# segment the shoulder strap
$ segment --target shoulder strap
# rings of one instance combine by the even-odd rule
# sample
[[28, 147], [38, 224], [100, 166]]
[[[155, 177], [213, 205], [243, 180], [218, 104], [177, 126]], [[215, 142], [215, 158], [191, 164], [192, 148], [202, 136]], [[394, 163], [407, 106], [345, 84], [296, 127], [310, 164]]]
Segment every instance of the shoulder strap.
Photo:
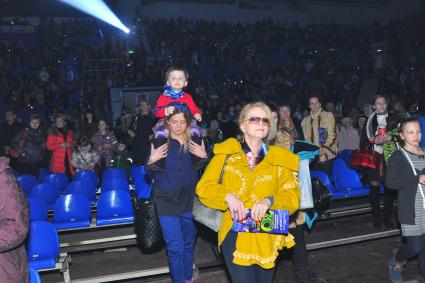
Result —
[[224, 169], [227, 163], [227, 161], [231, 154], [227, 154], [225, 159], [224, 162], [223, 166], [221, 170], [220, 176], [218, 180], [218, 184], [222, 184], [224, 173]]
[[413, 164], [410, 158], [407, 153], [404, 149], [401, 149], [402, 152], [411, 166], [412, 169], [415, 176], [417, 176], [417, 174], [416, 169], [415, 169]]
[[[417, 173], [414, 167], [413, 163], [407, 153], [404, 149], [401, 149], [401, 150], [407, 159], [410, 164], [415, 176], [417, 176]], [[423, 207], [425, 210], [425, 194], [421, 184], [419, 183], [418, 182], [418, 187], [422, 197], [423, 201]]]

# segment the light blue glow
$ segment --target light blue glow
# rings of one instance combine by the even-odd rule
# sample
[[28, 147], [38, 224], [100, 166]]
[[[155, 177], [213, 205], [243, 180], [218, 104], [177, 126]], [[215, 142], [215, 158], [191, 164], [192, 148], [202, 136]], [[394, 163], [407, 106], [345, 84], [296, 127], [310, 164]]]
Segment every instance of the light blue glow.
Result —
[[126, 33], [129, 33], [130, 31], [118, 18], [102, 0], [58, 0], [95, 17], [120, 29]]

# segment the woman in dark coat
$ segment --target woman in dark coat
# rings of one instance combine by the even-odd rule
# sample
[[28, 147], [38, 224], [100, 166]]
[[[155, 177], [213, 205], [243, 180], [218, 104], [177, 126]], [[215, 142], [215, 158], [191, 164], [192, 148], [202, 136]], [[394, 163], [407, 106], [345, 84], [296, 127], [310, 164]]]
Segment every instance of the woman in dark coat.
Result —
[[135, 128], [128, 131], [129, 135], [134, 138], [133, 147], [133, 157], [135, 165], [143, 165], [146, 163], [148, 154], [150, 149], [149, 137], [153, 134], [152, 128], [155, 123], [155, 118], [150, 114], [149, 107], [146, 101], [142, 101], [140, 104], [141, 111], [136, 117], [133, 123]]
[[8, 163], [8, 159], [4, 157], [0, 157], [0, 192], [2, 196], [0, 199], [0, 282], [8, 282], [25, 283], [29, 282], [29, 277], [25, 244], [25, 240], [27, 236], [29, 223], [29, 208], [24, 193], [20, 190], [15, 178], [10, 169]]
[[39, 171], [39, 167], [41, 166], [41, 162], [46, 150], [46, 135], [44, 131], [40, 127], [41, 122], [41, 118], [37, 114], [33, 114], [30, 119], [29, 126], [23, 130], [15, 136], [12, 142], [12, 148], [17, 155], [17, 159], [15, 165], [15, 170], [20, 174], [30, 174], [38, 177]]
[[385, 162], [382, 156], [384, 143], [392, 140], [392, 137], [388, 133], [397, 127], [397, 120], [388, 113], [388, 105], [386, 97], [378, 95], [373, 98], [373, 107], [375, 111], [370, 115], [363, 129], [360, 141], [360, 147], [364, 149], [372, 148], [377, 153], [381, 154], [380, 163], [375, 170], [369, 169], [365, 169], [365, 175], [370, 187], [369, 198], [371, 205], [373, 220], [373, 228], [380, 228], [383, 222], [386, 228], [390, 228], [394, 225], [391, 220], [393, 205], [395, 198], [394, 192], [385, 188], [384, 193], [384, 203], [383, 216], [381, 219], [380, 204], [380, 183], [385, 175]]

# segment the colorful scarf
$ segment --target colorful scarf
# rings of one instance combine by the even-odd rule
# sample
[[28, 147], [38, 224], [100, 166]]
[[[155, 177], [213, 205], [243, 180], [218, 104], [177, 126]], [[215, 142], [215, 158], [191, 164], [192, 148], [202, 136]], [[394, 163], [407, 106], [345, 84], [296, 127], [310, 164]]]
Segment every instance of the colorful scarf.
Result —
[[176, 99], [181, 98], [184, 94], [183, 90], [177, 91], [173, 90], [170, 85], [164, 85], [164, 91], [163, 95], [164, 95], [172, 99]]

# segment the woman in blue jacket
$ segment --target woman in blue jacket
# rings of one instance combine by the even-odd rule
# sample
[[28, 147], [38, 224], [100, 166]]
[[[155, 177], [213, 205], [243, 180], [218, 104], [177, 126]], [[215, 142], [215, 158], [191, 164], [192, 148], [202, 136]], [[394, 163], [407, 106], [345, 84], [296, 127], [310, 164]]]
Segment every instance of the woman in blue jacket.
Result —
[[193, 169], [190, 155], [193, 154], [200, 158], [207, 159], [207, 155], [204, 144], [199, 145], [191, 140], [189, 127], [192, 119], [189, 112], [183, 106], [180, 108], [176, 108], [173, 113], [166, 117], [166, 126], [169, 132], [168, 142], [157, 148], [151, 145], [151, 152], [147, 164], [149, 166], [154, 164], [158, 161], [165, 158], [165, 170], [155, 173], [155, 183], [154, 196], [161, 227], [167, 250], [169, 261], [169, 265], [173, 283], [193, 282], [193, 272], [194, 250], [196, 235], [196, 229], [194, 224], [192, 215], [193, 199], [195, 195], [195, 188], [199, 178], [199, 174], [197, 170]]

